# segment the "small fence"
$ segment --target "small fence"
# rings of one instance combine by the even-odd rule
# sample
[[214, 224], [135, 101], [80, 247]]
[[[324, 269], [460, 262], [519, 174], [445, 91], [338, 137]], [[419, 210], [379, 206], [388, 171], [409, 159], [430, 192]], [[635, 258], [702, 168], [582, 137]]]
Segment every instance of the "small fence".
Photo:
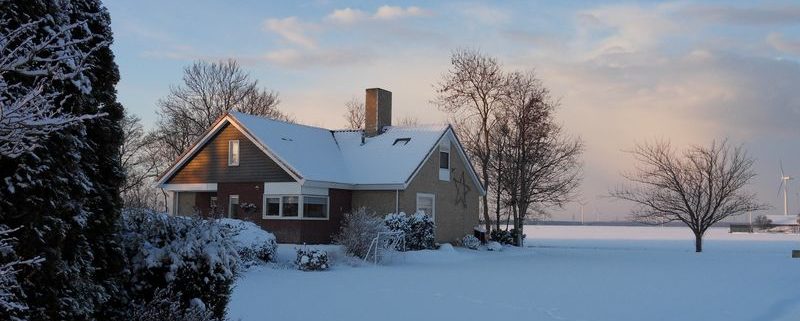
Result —
[[392, 253], [405, 250], [405, 234], [400, 231], [395, 232], [379, 232], [372, 241], [368, 249], [368, 251], [364, 259], [365, 261], [369, 262], [371, 257], [373, 263], [376, 264], [382, 260], [387, 253]]

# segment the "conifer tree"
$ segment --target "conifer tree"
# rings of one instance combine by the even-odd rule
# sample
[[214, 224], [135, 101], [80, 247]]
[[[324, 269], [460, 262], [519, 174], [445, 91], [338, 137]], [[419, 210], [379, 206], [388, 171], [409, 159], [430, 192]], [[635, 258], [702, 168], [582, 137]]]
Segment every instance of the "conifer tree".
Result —
[[[109, 14], [98, 0], [54, 0], [8, 1], [0, 0], [0, 63], [3, 67], [0, 71], [0, 103], [3, 109], [3, 116], [25, 97], [34, 97], [33, 104], [24, 110], [42, 110], [39, 124], [42, 130], [25, 137], [27, 146], [18, 154], [0, 155], [0, 224], [17, 229], [13, 249], [17, 257], [26, 258], [40, 257], [45, 260], [38, 265], [22, 267], [16, 276], [28, 309], [11, 316], [0, 310], [0, 319], [61, 320], [92, 320], [104, 318], [101, 307], [110, 306], [110, 299], [125, 300], [116, 280], [123, 269], [120, 246], [115, 240], [115, 225], [120, 209], [119, 187], [124, 175], [117, 158], [123, 135], [119, 123], [123, 115], [122, 106], [117, 102], [115, 88], [119, 75], [110, 46], [112, 39]], [[0, 121], [13, 124], [14, 118], [3, 117]], [[11, 126], [10, 134], [19, 128]]]

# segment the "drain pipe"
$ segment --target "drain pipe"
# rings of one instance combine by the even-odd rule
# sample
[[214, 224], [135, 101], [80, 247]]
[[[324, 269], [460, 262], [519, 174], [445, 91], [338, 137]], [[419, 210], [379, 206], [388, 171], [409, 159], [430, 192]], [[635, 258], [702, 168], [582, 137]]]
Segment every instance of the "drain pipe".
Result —
[[396, 205], [395, 212], [396, 214], [399, 213], [399, 191], [400, 190], [396, 189]]

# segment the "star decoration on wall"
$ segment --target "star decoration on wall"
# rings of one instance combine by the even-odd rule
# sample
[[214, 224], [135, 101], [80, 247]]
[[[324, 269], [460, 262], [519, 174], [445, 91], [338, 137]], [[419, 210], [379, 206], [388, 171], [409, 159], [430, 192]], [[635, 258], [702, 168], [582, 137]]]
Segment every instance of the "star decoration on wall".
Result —
[[[467, 208], [467, 195], [471, 190], [470, 186], [466, 183], [465, 172], [461, 171], [460, 179], [458, 175], [451, 175], [456, 188], [456, 193], [455, 204], [460, 205], [464, 208]], [[455, 174], [455, 169], [451, 169], [451, 174]]]

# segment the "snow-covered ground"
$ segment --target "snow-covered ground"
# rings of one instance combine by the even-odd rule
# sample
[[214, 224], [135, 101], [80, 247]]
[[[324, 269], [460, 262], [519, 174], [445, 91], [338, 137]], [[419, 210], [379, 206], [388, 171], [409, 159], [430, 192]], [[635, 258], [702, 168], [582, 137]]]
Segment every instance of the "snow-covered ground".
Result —
[[294, 259], [293, 246], [281, 245], [278, 251], [279, 264], [248, 270], [237, 283], [230, 305], [229, 316], [234, 320], [508, 320], [605, 320], [613, 321], [672, 320], [800, 320], [800, 259], [790, 259], [791, 249], [800, 249], [800, 236], [768, 234], [728, 234], [726, 229], [713, 229], [707, 237], [703, 254], [694, 254], [692, 237], [687, 228], [652, 227], [530, 226], [525, 229], [529, 239], [525, 248], [506, 248], [501, 252], [473, 251], [459, 248], [405, 253], [388, 265], [374, 266], [343, 258], [335, 246], [326, 246], [333, 254], [333, 269], [325, 272], [303, 272], [292, 269], [288, 262]]

